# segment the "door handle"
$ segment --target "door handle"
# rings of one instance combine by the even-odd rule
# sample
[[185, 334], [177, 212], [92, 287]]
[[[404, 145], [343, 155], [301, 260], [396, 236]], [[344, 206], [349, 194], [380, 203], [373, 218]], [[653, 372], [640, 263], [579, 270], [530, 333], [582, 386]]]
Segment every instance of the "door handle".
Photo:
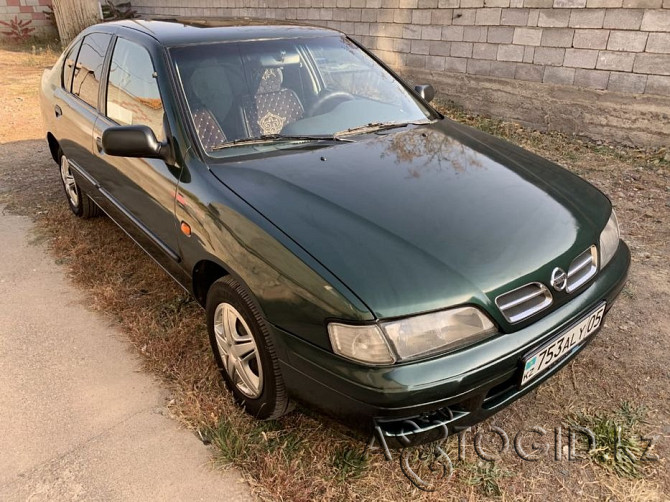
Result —
[[60, 106], [59, 105], [55, 105], [54, 109], [55, 115], [57, 118], [61, 116], [62, 114], [62, 110]]
[[103, 148], [102, 140], [101, 137], [96, 137], [96, 144], [98, 151], [98, 152], [102, 152]]

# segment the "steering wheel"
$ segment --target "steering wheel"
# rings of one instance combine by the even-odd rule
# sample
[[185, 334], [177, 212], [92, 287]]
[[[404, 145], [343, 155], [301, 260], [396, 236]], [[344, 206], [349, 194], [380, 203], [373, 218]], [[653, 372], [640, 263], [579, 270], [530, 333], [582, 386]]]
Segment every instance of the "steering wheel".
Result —
[[319, 115], [333, 109], [338, 104], [345, 101], [353, 100], [354, 96], [348, 92], [342, 91], [327, 91], [322, 93], [312, 105], [309, 111], [309, 116]]

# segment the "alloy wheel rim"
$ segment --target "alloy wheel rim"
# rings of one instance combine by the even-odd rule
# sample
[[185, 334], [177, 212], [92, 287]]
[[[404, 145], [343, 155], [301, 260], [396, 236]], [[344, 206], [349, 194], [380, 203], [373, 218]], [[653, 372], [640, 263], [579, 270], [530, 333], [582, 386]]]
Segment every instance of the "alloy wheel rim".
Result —
[[214, 318], [214, 331], [218, 348], [224, 368], [232, 383], [241, 393], [250, 398], [257, 398], [261, 395], [263, 386], [263, 376], [262, 367], [256, 343], [246, 322], [237, 309], [228, 303], [221, 303], [216, 308]]
[[64, 154], [61, 158], [60, 171], [66, 194], [71, 203], [74, 207], [78, 207], [79, 201], [79, 196], [77, 186], [71, 171], [69, 161]]

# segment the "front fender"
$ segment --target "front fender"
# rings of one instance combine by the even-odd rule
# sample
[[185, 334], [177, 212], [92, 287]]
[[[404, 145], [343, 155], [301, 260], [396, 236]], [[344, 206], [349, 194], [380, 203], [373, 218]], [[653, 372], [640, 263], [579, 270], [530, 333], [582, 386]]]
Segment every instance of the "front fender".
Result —
[[252, 293], [265, 317], [269, 322], [329, 350], [330, 346], [324, 319], [335, 318], [368, 321], [375, 318], [363, 302], [316, 260], [210, 173], [204, 165], [190, 162], [188, 176], [183, 176], [178, 189], [176, 210], [177, 219], [191, 225], [191, 236], [180, 235], [180, 247], [183, 265], [190, 273], [201, 260], [213, 261], [231, 274]]

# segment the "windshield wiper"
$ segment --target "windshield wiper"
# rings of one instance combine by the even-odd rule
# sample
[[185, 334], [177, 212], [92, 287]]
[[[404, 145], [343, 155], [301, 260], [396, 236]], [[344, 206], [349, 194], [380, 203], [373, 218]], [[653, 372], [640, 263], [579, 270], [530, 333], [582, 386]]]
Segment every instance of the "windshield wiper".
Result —
[[211, 149], [214, 151], [242, 145], [248, 145], [261, 144], [279, 141], [345, 141], [350, 142], [354, 140], [337, 137], [336, 135], [293, 135], [271, 134], [270, 134], [247, 138], [241, 138], [218, 145]]
[[336, 138], [341, 138], [344, 136], [373, 132], [391, 129], [405, 127], [409, 125], [421, 125], [431, 123], [431, 120], [424, 120], [422, 121], [398, 122], [374, 122], [340, 131], [332, 135]]

